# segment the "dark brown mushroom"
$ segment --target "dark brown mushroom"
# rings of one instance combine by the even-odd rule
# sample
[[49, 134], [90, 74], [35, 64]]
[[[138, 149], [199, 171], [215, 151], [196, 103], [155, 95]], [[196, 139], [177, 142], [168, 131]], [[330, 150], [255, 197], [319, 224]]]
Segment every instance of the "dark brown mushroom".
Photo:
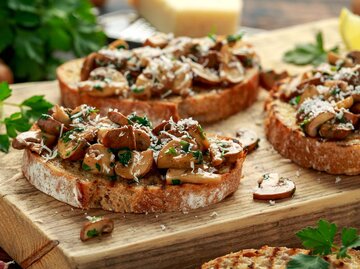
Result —
[[351, 112], [356, 114], [360, 114], [360, 103], [357, 103], [353, 105], [350, 109]]
[[106, 128], [101, 128], [98, 132], [98, 138], [99, 142], [103, 144], [105, 147], [118, 149], [119, 148], [124, 148], [135, 149], [136, 147], [136, 143], [134, 131], [132, 126], [128, 125], [126, 125], [119, 128], [114, 128], [110, 129]]
[[194, 74], [194, 80], [201, 82], [205, 84], [214, 85], [218, 84], [222, 81], [221, 80], [218, 74], [210, 69], [206, 68], [200, 64], [190, 61], [189, 61], [192, 71]]
[[157, 126], [153, 128], [152, 133], [156, 135], [159, 135], [161, 131], [168, 131], [171, 127], [171, 126], [169, 122], [170, 121], [162, 121], [162, 122], [157, 125]]
[[295, 183], [287, 178], [279, 178], [279, 175], [276, 173], [270, 173], [272, 174], [267, 174], [262, 177], [258, 183], [257, 187], [253, 193], [253, 199], [264, 200], [276, 200], [281, 199], [288, 198], [292, 197], [296, 189]]
[[171, 37], [169, 34], [161, 33], [157, 33], [147, 38], [144, 43], [144, 46], [148, 46], [153, 47], [163, 48], [167, 46]]
[[114, 228], [114, 224], [113, 220], [107, 217], [89, 217], [89, 221], [88, 221], [84, 223], [80, 232], [80, 238], [82, 241], [86, 241], [90, 239], [95, 237], [100, 236], [105, 233], [110, 233], [112, 232]]
[[345, 126], [347, 125], [341, 124], [335, 124], [329, 123], [326, 123], [322, 124], [319, 130], [319, 135], [324, 138], [329, 139], [338, 140], [342, 140], [346, 138], [352, 131], [352, 128]]
[[239, 141], [242, 147], [249, 153], [253, 152], [254, 150], [258, 148], [259, 142], [260, 140], [258, 136], [254, 131], [247, 129], [241, 128], [236, 131], [236, 137]]
[[40, 151], [40, 147], [41, 139], [42, 135], [40, 130], [36, 130], [38, 131], [29, 131], [21, 133], [18, 136], [12, 140], [12, 147], [19, 150], [27, 148], [31, 149], [32, 148], [36, 151]]
[[278, 73], [273, 70], [268, 70], [266, 71], [262, 71], [260, 74], [260, 85], [267, 90], [271, 90], [275, 85], [283, 79], [287, 78], [290, 75], [285, 71], [281, 71], [283, 72]]
[[115, 110], [111, 110], [113, 111], [109, 111], [107, 115], [110, 120], [115, 123], [121, 126], [124, 125], [128, 125], [129, 123], [129, 121], [126, 116], [119, 112]]
[[346, 57], [350, 58], [354, 64], [360, 64], [360, 51], [358, 50], [356, 51], [352, 51], [348, 53]]
[[57, 136], [61, 133], [61, 129], [63, 133], [67, 131], [68, 129], [64, 124], [54, 119], [52, 116], [44, 114], [44, 115], [41, 116], [37, 122], [38, 127], [43, 131], [46, 133]]
[[63, 138], [59, 139], [57, 145], [59, 156], [63, 159], [74, 161], [82, 159], [85, 155], [87, 149], [89, 145], [87, 141], [83, 138], [77, 136], [72, 139]]
[[190, 125], [187, 130], [190, 135], [190, 136], [194, 138], [201, 151], [207, 150], [209, 148], [210, 144], [208, 139], [207, 138], [205, 133], [202, 128], [199, 124], [192, 124], [194, 125]]
[[149, 134], [147, 133], [143, 130], [139, 129], [135, 129], [134, 131], [136, 144], [136, 149], [140, 151], [142, 151], [147, 150], [150, 146], [151, 142]]
[[308, 135], [312, 137], [316, 137], [319, 129], [321, 125], [335, 117], [335, 114], [331, 112], [322, 112], [315, 117], [310, 120], [305, 126], [305, 131]]
[[[136, 151], [131, 151], [123, 150], [118, 153], [120, 161], [115, 165], [115, 173], [123, 178], [133, 180], [137, 180], [147, 174], [151, 169], [154, 161], [153, 156], [153, 151], [149, 149], [145, 151], [140, 152]], [[126, 154], [126, 163], [124, 161], [125, 158], [121, 158], [122, 154]], [[130, 156], [127, 155], [130, 153]]]

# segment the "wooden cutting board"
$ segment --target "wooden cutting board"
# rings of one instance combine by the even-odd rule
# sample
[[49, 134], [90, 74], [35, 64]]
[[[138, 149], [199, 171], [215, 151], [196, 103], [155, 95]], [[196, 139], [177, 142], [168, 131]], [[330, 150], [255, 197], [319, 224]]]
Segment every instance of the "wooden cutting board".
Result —
[[[278, 155], [265, 139], [262, 126], [263, 110], [263, 103], [266, 93], [262, 92], [259, 101], [251, 108], [217, 124], [207, 127], [208, 131], [232, 133], [239, 127], [254, 129], [261, 137], [260, 148], [248, 156], [244, 168], [244, 176], [238, 191], [219, 204], [185, 213], [147, 214], [118, 214], [97, 210], [79, 210], [57, 201], [32, 187], [21, 174], [20, 169], [22, 152], [12, 150], [9, 154], [0, 156], [0, 245], [24, 268], [39, 269], [60, 268], [195, 268], [211, 258], [244, 248], [259, 247], [265, 244], [283, 246], [300, 246], [294, 234], [298, 230], [307, 225], [314, 225], [320, 217], [336, 222], [339, 226], [348, 225], [360, 228], [360, 176], [335, 176], [301, 168]], [[316, 31], [323, 30], [325, 38], [325, 44], [330, 46], [340, 42], [336, 20], [328, 20], [259, 35], [251, 39], [261, 56], [264, 67], [280, 69], [289, 67], [281, 62], [282, 53], [299, 42], [313, 41]], [[297, 188], [294, 198], [277, 202], [273, 205], [267, 202], [255, 202], [252, 198], [252, 191], [261, 175], [270, 172], [276, 172], [295, 181]], [[82, 243], [79, 238], [80, 228], [87, 215], [112, 217], [115, 222], [115, 230], [111, 235]], [[60, 101], [56, 82], [45, 82], [14, 85], [14, 95], [11, 101], [18, 101], [35, 94], [45, 94], [48, 99], [54, 102]], [[299, 68], [290, 67], [293, 72]]]

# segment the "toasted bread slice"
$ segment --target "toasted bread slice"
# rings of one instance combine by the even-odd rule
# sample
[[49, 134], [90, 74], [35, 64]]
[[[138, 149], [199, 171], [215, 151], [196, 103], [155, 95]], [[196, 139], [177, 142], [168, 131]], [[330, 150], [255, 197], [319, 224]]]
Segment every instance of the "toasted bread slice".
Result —
[[285, 157], [304, 167], [326, 172], [332, 174], [338, 174], [355, 175], [360, 174], [360, 136], [355, 134], [349, 136], [346, 140], [336, 141], [323, 140], [319, 138], [307, 137], [296, 123], [296, 111], [288, 104], [279, 100], [272, 100], [266, 104], [267, 114], [265, 122], [265, 131], [268, 140], [279, 153]]
[[145, 101], [133, 99], [120, 99], [118, 96], [101, 98], [79, 93], [76, 87], [76, 83], [80, 81], [80, 72], [84, 59], [77, 59], [65, 63], [57, 69], [57, 76], [61, 92], [62, 104], [67, 107], [74, 108], [84, 103], [99, 108], [102, 113], [106, 113], [109, 108], [117, 109], [124, 114], [127, 115], [135, 111], [141, 115], [147, 115], [152, 122], [157, 123], [163, 119], [168, 119], [171, 117], [175, 119], [192, 117], [201, 123], [208, 123], [215, 122], [228, 117], [251, 106], [257, 99], [259, 91], [259, 70], [255, 68], [248, 70], [245, 78], [243, 82], [228, 87], [219, 91], [216, 90], [203, 92], [194, 96], [190, 96], [185, 98], [175, 97], [160, 99], [153, 99]]
[[42, 157], [26, 148], [24, 152], [22, 170], [28, 181], [38, 189], [58, 200], [79, 208], [100, 208], [111, 211], [118, 212], [128, 212], [139, 213], [154, 212], [177, 211], [188, 211], [195, 208], [204, 207], [216, 203], [220, 201], [237, 190], [241, 177], [242, 165], [245, 158], [245, 155], [236, 162], [228, 173], [222, 174], [221, 182], [209, 184], [197, 184], [165, 185], [158, 174], [150, 175], [145, 178], [141, 179], [140, 184], [130, 184], [125, 180], [117, 180], [115, 183], [104, 176], [91, 174], [81, 170], [81, 163], [68, 162], [57, 159], [47, 161]]
[[[246, 269], [250, 268], [257, 269], [286, 269], [286, 266], [292, 256], [299, 254], [309, 254], [309, 250], [307, 250], [298, 248], [272, 247], [265, 246], [257, 250], [255, 249], [247, 249], [234, 253], [233, 253], [217, 258], [202, 265], [201, 269]], [[342, 260], [337, 259], [335, 255], [330, 255], [323, 258], [330, 263], [330, 269], [340, 268], [347, 269], [355, 269], [360, 268], [360, 251], [349, 250], [348, 253], [351, 259], [347, 258]]]

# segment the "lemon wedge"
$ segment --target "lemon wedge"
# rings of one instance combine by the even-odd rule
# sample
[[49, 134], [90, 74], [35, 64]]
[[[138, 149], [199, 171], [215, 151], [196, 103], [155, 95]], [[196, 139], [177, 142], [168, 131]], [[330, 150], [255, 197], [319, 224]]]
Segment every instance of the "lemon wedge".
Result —
[[347, 9], [343, 8], [340, 15], [339, 21], [339, 25], [340, 33], [344, 42], [346, 46], [349, 50], [353, 50], [360, 49], [360, 16], [358, 16], [354, 14]]

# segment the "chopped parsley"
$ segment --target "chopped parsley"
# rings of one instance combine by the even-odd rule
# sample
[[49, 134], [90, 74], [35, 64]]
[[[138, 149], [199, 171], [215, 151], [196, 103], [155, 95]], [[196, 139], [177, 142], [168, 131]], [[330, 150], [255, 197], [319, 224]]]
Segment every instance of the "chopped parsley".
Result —
[[198, 125], [198, 129], [200, 133], [201, 138], [204, 140], [206, 139], [204, 131], [201, 125]]
[[300, 123], [300, 126], [303, 130], [304, 129], [306, 125], [310, 122], [310, 119], [305, 119]]
[[126, 49], [127, 48], [123, 45], [120, 45], [116, 47], [118, 50]]
[[341, 91], [339, 88], [335, 88], [329, 93], [334, 96], [339, 94]]
[[95, 163], [95, 165], [96, 169], [100, 172], [101, 171], [101, 167], [99, 163]]
[[132, 87], [131, 90], [133, 93], [139, 94], [144, 92], [145, 88], [143, 87]]
[[299, 104], [301, 98], [300, 94], [299, 96], [293, 97], [289, 102], [290, 104], [295, 106]]
[[76, 132], [80, 132], [84, 131], [84, 128], [80, 127], [77, 127], [73, 129], [66, 132], [65, 132], [61, 138], [65, 143], [70, 142], [68, 141], [72, 141], [71, 140], [70, 136]]
[[190, 143], [186, 141], [182, 140], [180, 141], [181, 149], [186, 153], [188, 153], [190, 148]]
[[100, 235], [99, 231], [94, 228], [94, 229], [87, 231], [87, 236], [91, 238], [95, 237]]
[[143, 126], [150, 127], [151, 129], [152, 125], [152, 124], [146, 116], [142, 117], [138, 116], [135, 113], [130, 115], [129, 114], [128, 119], [129, 123], [134, 122], [135, 122]]
[[173, 185], [180, 185], [181, 184], [181, 180], [179, 179], [172, 179], [171, 181]]
[[86, 171], [90, 171], [91, 170], [90, 166], [86, 165], [88, 164], [83, 163], [82, 165], [82, 169]]
[[95, 89], [99, 91], [103, 91], [103, 87], [98, 84], [96, 84], [92, 87]]
[[199, 164], [203, 163], [203, 155], [201, 151], [199, 150], [197, 151], [193, 151], [192, 153], [195, 158], [197, 162], [197, 164]]
[[208, 35], [208, 39], [209, 37], [212, 41], [216, 42], [217, 41], [216, 34], [212, 33], [209, 33]]
[[241, 40], [245, 33], [244, 32], [240, 32], [239, 34], [230, 35], [226, 36], [228, 37], [226, 38], [229, 43], [235, 42]]
[[118, 155], [119, 161], [122, 165], [127, 166], [129, 163], [132, 157], [132, 152], [129, 150], [125, 150], [127, 151], [119, 152]]
[[174, 147], [170, 147], [165, 153], [166, 154], [176, 156], [178, 155], [176, 149]]
[[41, 114], [40, 118], [38, 119], [46, 120], [52, 117], [50, 116], [52, 115], [45, 114]]

